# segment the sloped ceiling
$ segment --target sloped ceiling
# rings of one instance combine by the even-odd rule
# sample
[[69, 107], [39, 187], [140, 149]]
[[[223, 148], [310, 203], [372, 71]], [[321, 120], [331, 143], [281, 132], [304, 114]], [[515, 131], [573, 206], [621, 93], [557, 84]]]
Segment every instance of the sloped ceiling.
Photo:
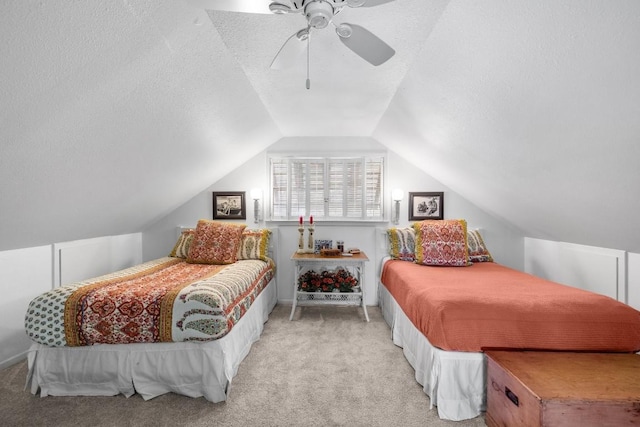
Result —
[[[312, 35], [310, 62], [311, 90], [305, 89], [306, 62], [287, 70], [269, 70], [269, 64], [284, 41], [305, 24], [301, 16], [256, 15], [198, 9], [181, 0], [107, 1], [3, 2], [0, 6], [0, 216], [0, 250], [96, 236], [140, 231], [282, 137], [354, 136], [373, 137], [472, 202], [522, 229], [525, 235], [640, 252], [639, 197], [640, 167], [640, 3], [635, 0], [501, 1], [399, 0], [370, 9], [344, 9], [335, 20], [363, 25], [393, 47], [397, 53], [389, 62], [373, 68], [342, 45], [329, 27]], [[405, 191], [432, 190], [410, 182]]]
[[[212, 26], [194, 26], [195, 12], [179, 1], [107, 1], [3, 2], [0, 6], [0, 75], [0, 116], [3, 122], [0, 132], [0, 185], [1, 191], [0, 250], [98, 236], [140, 231], [243, 163], [244, 155], [261, 151], [280, 137], [280, 132], [248, 80]], [[204, 10], [200, 12], [201, 21], [209, 21]]]
[[528, 236], [640, 252], [640, 224], [638, 220], [640, 179], [640, 1], [503, 1], [487, 0], [480, 2], [451, 1], [406, 76], [375, 132], [375, 137], [482, 208], [515, 224]]

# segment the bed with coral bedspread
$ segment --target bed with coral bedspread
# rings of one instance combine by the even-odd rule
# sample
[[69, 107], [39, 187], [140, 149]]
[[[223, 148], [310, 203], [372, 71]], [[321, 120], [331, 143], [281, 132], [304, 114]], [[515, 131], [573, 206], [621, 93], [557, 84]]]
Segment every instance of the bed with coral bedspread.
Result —
[[[429, 243], [416, 232], [421, 225], [416, 225], [412, 229], [390, 231], [396, 241], [395, 251], [383, 263], [379, 287], [379, 295], [383, 316], [391, 327], [394, 343], [402, 348], [406, 358], [414, 368], [416, 379], [430, 397], [432, 407], [437, 406], [439, 416], [444, 419], [459, 420], [473, 418], [485, 411], [486, 395], [486, 363], [482, 351], [489, 348], [605, 352], [634, 352], [640, 350], [640, 312], [629, 306], [605, 296], [542, 279], [493, 262], [485, 246], [485, 258], [480, 262], [463, 261], [457, 266], [443, 264], [425, 265], [419, 246], [425, 247], [448, 240], [441, 235]], [[398, 235], [404, 243], [397, 245]], [[467, 234], [465, 223], [461, 234]]]
[[[236, 242], [226, 249], [235, 255], [223, 263], [214, 263], [221, 259], [198, 259], [197, 249], [187, 252], [190, 246], [196, 247], [198, 229], [183, 233], [176, 247], [182, 250], [182, 254], [157, 259], [114, 273], [54, 289], [37, 297], [30, 303], [25, 319], [26, 333], [34, 342], [28, 353], [28, 381], [34, 394], [39, 390], [41, 395], [132, 395], [137, 391], [145, 400], [171, 391], [196, 398], [202, 396], [213, 402], [225, 400], [240, 362], [248, 353], [252, 343], [259, 339], [263, 326], [277, 299], [274, 277], [275, 264], [265, 253], [270, 232], [259, 232], [257, 240], [242, 227], [231, 227]], [[243, 239], [251, 245], [262, 240], [262, 251], [259, 256], [241, 257]], [[210, 235], [205, 239], [208, 247], [214, 246]]]

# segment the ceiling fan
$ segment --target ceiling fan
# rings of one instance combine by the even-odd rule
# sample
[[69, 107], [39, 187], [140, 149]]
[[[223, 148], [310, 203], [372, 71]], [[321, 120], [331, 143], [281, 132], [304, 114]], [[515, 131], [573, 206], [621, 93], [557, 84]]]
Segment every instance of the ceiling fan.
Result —
[[356, 24], [343, 23], [337, 24], [333, 22], [333, 18], [346, 7], [356, 8], [363, 7], [373, 7], [390, 2], [394, 0], [282, 0], [269, 2], [265, 0], [188, 0], [191, 5], [203, 9], [251, 13], [276, 14], [293, 14], [298, 13], [304, 15], [308, 25], [290, 36], [277, 53], [271, 64], [271, 68], [278, 69], [288, 68], [295, 64], [302, 53], [307, 49], [307, 66], [308, 61], [310, 33], [312, 29], [320, 30], [330, 25], [334, 27], [337, 35], [344, 45], [372, 65], [377, 66], [387, 61], [395, 54], [395, 50], [368, 30]]

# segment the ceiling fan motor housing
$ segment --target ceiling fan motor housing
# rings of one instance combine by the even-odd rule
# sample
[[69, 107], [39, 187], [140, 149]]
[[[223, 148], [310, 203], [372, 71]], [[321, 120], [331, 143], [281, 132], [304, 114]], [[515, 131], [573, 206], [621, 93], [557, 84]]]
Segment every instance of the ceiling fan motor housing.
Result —
[[304, 11], [310, 26], [317, 29], [326, 28], [334, 15], [334, 8], [330, 3], [324, 0], [313, 0], [306, 4]]

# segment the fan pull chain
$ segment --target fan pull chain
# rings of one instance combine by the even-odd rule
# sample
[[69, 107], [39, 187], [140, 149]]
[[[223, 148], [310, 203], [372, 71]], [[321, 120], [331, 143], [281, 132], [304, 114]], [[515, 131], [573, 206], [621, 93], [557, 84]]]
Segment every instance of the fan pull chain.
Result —
[[309, 77], [310, 71], [310, 44], [311, 32], [309, 31], [307, 38], [307, 70], [306, 89], [309, 90], [310, 88], [310, 75]]

